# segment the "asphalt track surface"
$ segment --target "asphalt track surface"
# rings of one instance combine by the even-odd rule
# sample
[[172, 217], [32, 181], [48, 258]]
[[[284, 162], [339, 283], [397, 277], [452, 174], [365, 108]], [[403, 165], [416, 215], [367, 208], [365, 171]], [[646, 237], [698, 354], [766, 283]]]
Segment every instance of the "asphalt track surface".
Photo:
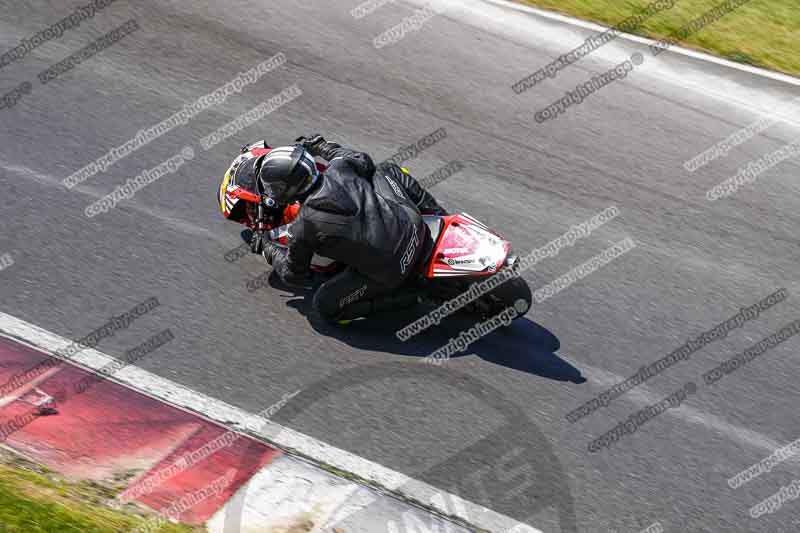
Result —
[[[645, 48], [621, 41], [519, 96], [509, 86], [572, 47], [536, 32], [533, 16], [472, 1], [444, 12], [398, 43], [375, 50], [372, 39], [413, 12], [414, 4], [391, 3], [358, 21], [349, 14], [356, 2], [122, 0], [0, 71], [2, 93], [30, 80], [34, 89], [12, 108], [0, 110], [0, 183], [2, 187], [0, 252], [12, 252], [15, 264], [0, 272], [0, 310], [69, 338], [79, 338], [147, 297], [158, 296], [161, 307], [98, 346], [116, 355], [169, 326], [177, 339], [138, 363], [147, 370], [255, 413], [297, 390], [303, 391], [274, 418], [282, 424], [547, 531], [638, 531], [657, 521], [668, 531], [789, 531], [800, 513], [798, 500], [756, 520], [747, 510], [800, 476], [800, 462], [791, 459], [735, 490], [725, 480], [800, 436], [796, 374], [798, 340], [793, 337], [710, 387], [700, 375], [798, 317], [800, 204], [797, 161], [785, 161], [727, 199], [709, 203], [704, 192], [753, 160], [798, 138], [798, 126], [780, 123], [706, 167], [689, 174], [682, 163], [757, 118], [755, 111], [799, 95], [799, 89], [721, 67], [662, 54], [637, 71], [551, 121], [538, 125], [532, 115], [581, 82]], [[237, 226], [222, 220], [214, 201], [221, 174], [242, 143], [264, 137], [276, 145], [315, 131], [383, 158], [442, 126], [449, 136], [406, 164], [420, 177], [457, 158], [467, 168], [432, 190], [450, 210], [466, 211], [507, 236], [518, 251], [533, 250], [611, 205], [620, 208], [620, 216], [525, 275], [535, 290], [628, 236], [636, 248], [539, 305], [507, 331], [493, 333], [439, 369], [417, 363], [471, 322], [455, 319], [403, 344], [392, 335], [422, 310], [361, 323], [327, 338], [307, 324], [303, 296], [270, 287], [248, 292], [245, 283], [266, 270], [256, 255], [229, 264], [222, 255], [240, 243]], [[279, 51], [287, 55], [287, 64], [70, 191], [60, 184], [67, 175]], [[783, 286], [789, 298], [598, 411], [572, 424], [564, 415], [609, 387]], [[0, 48], [4, 51], [84, 4], [40, 1], [0, 3]], [[178, 153], [185, 146], [195, 147], [196, 159], [142, 190], [110, 212], [88, 219], [83, 208], [137, 174]], [[697, 383], [697, 393], [609, 447], [590, 454], [587, 444], [638, 410], [667, 396], [689, 381]], [[296, 82], [303, 95], [207, 153], [199, 148], [200, 138]], [[140, 29], [45, 86], [36, 74], [131, 18]], [[558, 27], [575, 46], [584, 34]], [[492, 14], [485, 19], [468, 12], [470, 8]]]

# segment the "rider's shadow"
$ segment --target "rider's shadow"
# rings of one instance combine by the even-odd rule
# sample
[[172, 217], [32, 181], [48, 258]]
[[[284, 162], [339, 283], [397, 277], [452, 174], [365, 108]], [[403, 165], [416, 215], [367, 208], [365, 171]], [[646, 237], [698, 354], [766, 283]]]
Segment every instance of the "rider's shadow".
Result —
[[[414, 308], [382, 313], [365, 319], [354, 321], [346, 326], [335, 326], [310, 320], [310, 324], [319, 334], [331, 337], [359, 349], [425, 358], [476, 323], [476, 319], [463, 314], [456, 314], [406, 341], [401, 341], [394, 333], [420, 317], [428, 310], [420, 305]], [[454, 354], [450, 358], [456, 358], [474, 354], [489, 362], [554, 380], [581, 383], [586, 381], [579, 370], [555, 353], [560, 347], [560, 341], [552, 332], [533, 321], [524, 317], [514, 320], [509, 326], [500, 328], [470, 344], [465, 351]], [[294, 308], [303, 316], [309, 317], [312, 290], [289, 290], [299, 297], [287, 301], [287, 306]], [[283, 291], [288, 289], [270, 276], [270, 285]]]

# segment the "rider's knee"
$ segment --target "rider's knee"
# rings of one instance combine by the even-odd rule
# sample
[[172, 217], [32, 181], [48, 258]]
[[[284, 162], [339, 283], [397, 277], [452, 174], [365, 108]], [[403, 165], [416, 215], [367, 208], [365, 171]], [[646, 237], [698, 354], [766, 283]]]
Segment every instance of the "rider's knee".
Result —
[[319, 314], [328, 319], [334, 319], [336, 316], [339, 310], [335, 297], [326, 286], [326, 284], [322, 284], [313, 295], [312, 302], [312, 309]]

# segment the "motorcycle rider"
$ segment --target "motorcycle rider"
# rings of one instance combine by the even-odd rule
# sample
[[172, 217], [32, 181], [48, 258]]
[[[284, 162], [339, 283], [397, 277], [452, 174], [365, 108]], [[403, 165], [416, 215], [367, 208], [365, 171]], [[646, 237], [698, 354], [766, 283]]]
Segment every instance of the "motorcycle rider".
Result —
[[[420, 214], [446, 215], [445, 211], [436, 201], [407, 171], [392, 163], [382, 163], [376, 168], [369, 154], [346, 148], [315, 135], [310, 138], [299, 137], [298, 144], [263, 151], [253, 150], [254, 156], [235, 162], [233, 182], [252, 193], [249, 203], [260, 198], [276, 213], [297, 200], [301, 205], [297, 216], [290, 226], [288, 247], [272, 242], [255, 233], [250, 248], [257, 253], [261, 251], [282, 281], [291, 286], [309, 286], [311, 257], [316, 253], [348, 265], [345, 269], [321, 285], [314, 294], [311, 311], [328, 321], [344, 322], [382, 310], [417, 303], [416, 294], [397, 291], [413, 273], [419, 262], [427, 260], [433, 245], [428, 229]], [[319, 172], [314, 156], [329, 162], [325, 174]]]

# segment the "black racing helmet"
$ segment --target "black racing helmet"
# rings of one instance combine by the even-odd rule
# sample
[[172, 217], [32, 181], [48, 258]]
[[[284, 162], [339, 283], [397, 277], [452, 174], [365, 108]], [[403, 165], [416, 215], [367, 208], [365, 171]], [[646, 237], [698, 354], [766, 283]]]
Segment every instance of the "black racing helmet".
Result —
[[268, 205], [287, 205], [299, 199], [312, 188], [319, 178], [319, 173], [313, 156], [301, 145], [274, 148], [267, 154], [263, 156], [256, 163], [258, 170], [258, 180], [259, 192], [265, 196]]

